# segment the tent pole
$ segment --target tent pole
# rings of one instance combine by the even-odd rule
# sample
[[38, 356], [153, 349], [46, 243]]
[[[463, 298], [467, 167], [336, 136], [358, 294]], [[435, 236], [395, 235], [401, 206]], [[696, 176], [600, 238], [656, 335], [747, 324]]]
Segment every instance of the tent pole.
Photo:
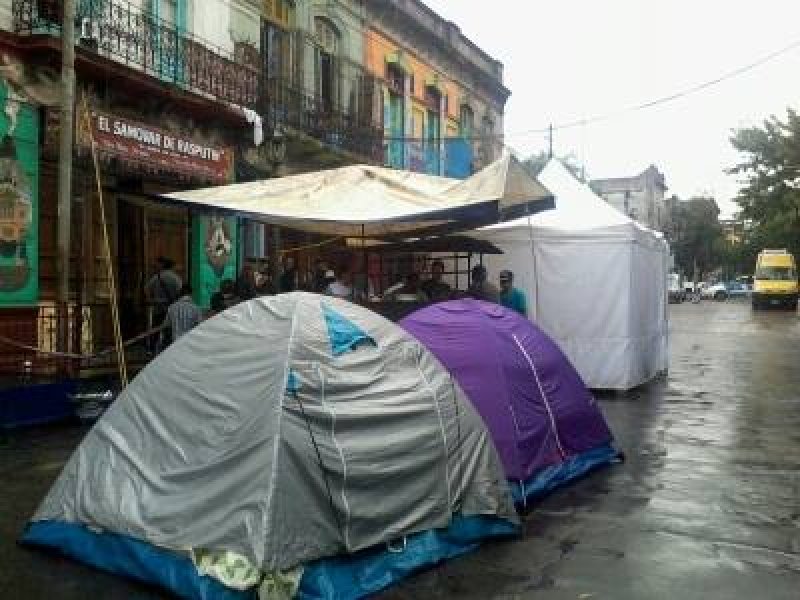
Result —
[[361, 229], [362, 262], [364, 281], [364, 291], [365, 305], [369, 298], [369, 289], [368, 266], [368, 255], [365, 237], [365, 226], [362, 222]]

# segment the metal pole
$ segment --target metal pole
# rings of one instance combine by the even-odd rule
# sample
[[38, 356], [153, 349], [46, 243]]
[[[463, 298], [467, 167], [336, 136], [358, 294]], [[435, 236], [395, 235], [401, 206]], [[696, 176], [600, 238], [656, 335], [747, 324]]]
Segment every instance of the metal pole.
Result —
[[59, 341], [62, 351], [69, 351], [67, 319], [68, 313], [71, 247], [71, 185], [73, 142], [73, 126], [75, 87], [74, 54], [76, 0], [65, 0], [63, 4], [62, 47], [62, 90], [58, 190], [58, 222], [57, 237], [58, 259], [58, 284], [57, 295], [61, 312], [59, 323]]

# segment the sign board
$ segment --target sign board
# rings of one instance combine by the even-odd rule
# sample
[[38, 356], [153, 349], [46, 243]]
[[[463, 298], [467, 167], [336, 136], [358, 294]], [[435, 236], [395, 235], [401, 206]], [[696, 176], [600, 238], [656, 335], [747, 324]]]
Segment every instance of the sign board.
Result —
[[[230, 148], [210, 146], [188, 137], [174, 134], [165, 130], [128, 119], [97, 111], [91, 110], [91, 131], [99, 153], [148, 166], [163, 172], [174, 173], [219, 183], [226, 183], [230, 181], [233, 170], [234, 151]], [[89, 147], [89, 141], [85, 127], [79, 127], [78, 141], [82, 146]]]

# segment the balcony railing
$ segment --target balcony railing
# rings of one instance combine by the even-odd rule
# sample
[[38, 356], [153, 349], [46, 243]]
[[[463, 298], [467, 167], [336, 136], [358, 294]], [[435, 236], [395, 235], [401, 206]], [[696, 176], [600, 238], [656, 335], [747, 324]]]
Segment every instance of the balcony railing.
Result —
[[[286, 127], [302, 132], [335, 149], [350, 152], [373, 162], [383, 163], [383, 128], [371, 113], [351, 98], [324, 99], [307, 88], [308, 82], [303, 78], [301, 65], [284, 65], [290, 76], [270, 77], [265, 66], [269, 62], [256, 47], [248, 44], [236, 44], [233, 53], [229, 53], [176, 28], [174, 24], [156, 18], [152, 14], [125, 0], [78, 0], [76, 27], [79, 44], [85, 49], [189, 91], [256, 110], [263, 115], [268, 131]], [[61, 0], [13, 0], [15, 32], [24, 35], [60, 35], [63, 14]], [[346, 88], [357, 95], [373, 84], [359, 64], [339, 64], [331, 88], [339, 94]], [[316, 50], [313, 41], [297, 39], [304, 47], [294, 49], [297, 56], [315, 56]]]
[[[78, 0], [76, 35], [82, 47], [115, 61], [186, 89], [249, 108], [253, 108], [257, 105], [259, 73], [253, 66], [236, 62], [233, 55], [192, 35], [179, 31], [175, 26], [124, 0]], [[14, 30], [22, 35], [60, 35], [62, 20], [62, 2], [58, 0], [13, 0]]]
[[383, 159], [383, 129], [372, 121], [371, 116], [363, 111], [360, 116], [356, 110], [345, 110], [335, 105], [330, 101], [307, 92], [299, 86], [294, 86], [287, 78], [265, 78], [262, 99], [259, 109], [265, 116], [265, 124], [271, 128], [287, 126], [303, 132], [332, 148], [353, 153], [376, 163], [381, 163]]

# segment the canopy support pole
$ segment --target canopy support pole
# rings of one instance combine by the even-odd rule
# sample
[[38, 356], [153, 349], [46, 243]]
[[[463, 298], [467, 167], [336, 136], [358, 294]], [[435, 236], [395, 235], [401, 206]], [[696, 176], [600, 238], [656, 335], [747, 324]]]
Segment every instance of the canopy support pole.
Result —
[[119, 317], [117, 290], [113, 266], [109, 236], [104, 201], [103, 189], [100, 174], [96, 145], [93, 133], [90, 113], [86, 96], [83, 97], [83, 109], [86, 132], [89, 138], [100, 210], [102, 228], [103, 232], [106, 265], [115, 345], [118, 358], [118, 363], [121, 386], [123, 390], [128, 384], [128, 375]]

